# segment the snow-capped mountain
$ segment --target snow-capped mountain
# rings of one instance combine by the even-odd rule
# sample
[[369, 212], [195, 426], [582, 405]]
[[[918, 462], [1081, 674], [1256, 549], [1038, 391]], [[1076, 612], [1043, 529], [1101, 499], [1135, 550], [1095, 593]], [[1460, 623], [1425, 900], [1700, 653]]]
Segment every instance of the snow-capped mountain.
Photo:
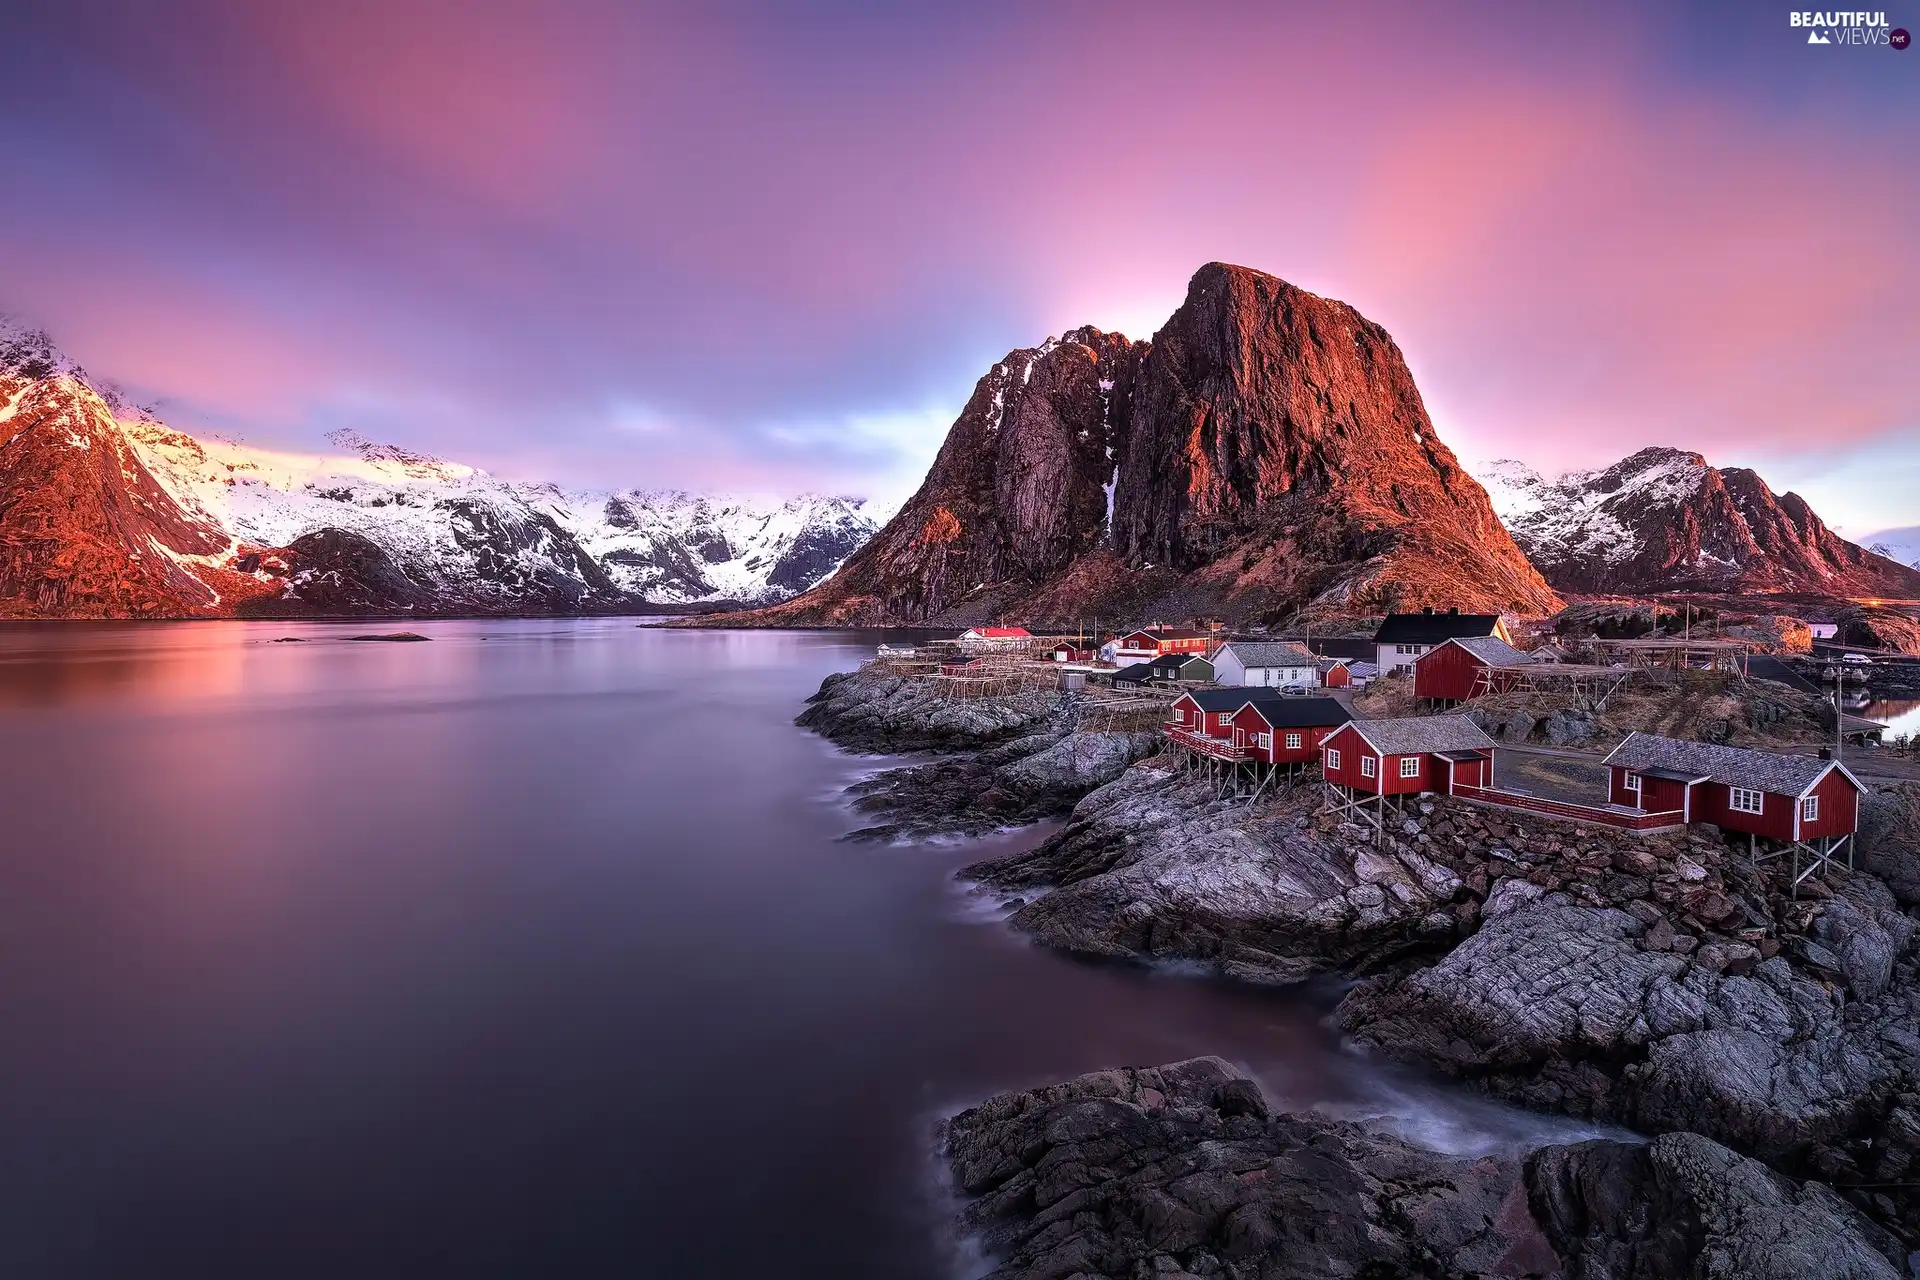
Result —
[[1920, 525], [1884, 530], [1863, 539], [1863, 544], [1874, 553], [1920, 570]]
[[837, 497], [754, 500], [635, 491], [592, 493], [504, 481], [482, 470], [336, 432], [327, 454], [269, 450], [175, 431], [61, 354], [38, 329], [0, 319], [0, 544], [13, 552], [0, 566], [0, 616], [182, 616], [326, 613], [574, 613], [721, 602], [765, 603], [785, 598], [825, 576], [878, 527], [863, 500]]
[[1920, 573], [1838, 537], [1796, 493], [1776, 494], [1750, 469], [1712, 467], [1701, 455], [1671, 448], [1647, 448], [1607, 468], [1545, 478], [1521, 462], [1502, 459], [1476, 472], [1502, 521], [1549, 583], [1561, 591], [1629, 594], [1668, 591], [1802, 592], [1833, 596], [1920, 594]]
[[625, 593], [656, 602], [699, 603], [721, 600], [764, 603], [785, 599], [828, 576], [879, 528], [877, 510], [863, 498], [805, 495], [787, 501], [699, 495], [678, 491], [581, 492], [540, 485], [515, 487], [518, 494], [570, 532]]

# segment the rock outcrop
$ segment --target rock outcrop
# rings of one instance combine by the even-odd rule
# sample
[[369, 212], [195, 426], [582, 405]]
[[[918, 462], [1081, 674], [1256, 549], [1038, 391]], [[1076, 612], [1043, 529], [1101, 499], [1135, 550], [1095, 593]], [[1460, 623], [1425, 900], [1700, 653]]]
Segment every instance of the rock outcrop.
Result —
[[1920, 1162], [1920, 982], [1911, 951], [1916, 927], [1875, 869], [1911, 893], [1911, 795], [1891, 786], [1868, 798], [1859, 869], [1831, 885], [1814, 878], [1789, 897], [1786, 875], [1700, 829], [1639, 837], [1427, 797], [1391, 823], [1377, 844], [1370, 830], [1319, 812], [1319, 795], [1303, 787], [1249, 806], [1225, 801], [1166, 759], [1149, 759], [1079, 802], [1066, 826], [1032, 849], [963, 869], [961, 877], [1023, 900], [1010, 923], [1048, 945], [1096, 957], [1200, 961], [1237, 980], [1280, 985], [1332, 970], [1366, 977], [1341, 1002], [1336, 1021], [1363, 1047], [1454, 1075], [1515, 1103], [1658, 1131], [1695, 1130], [1787, 1173], [1845, 1184], [1849, 1201], [1910, 1245], [1920, 1245], [1920, 1204], [1908, 1175]]
[[1130, 764], [1160, 749], [1158, 733], [1080, 729], [1057, 694], [1039, 692], [993, 701], [951, 701], [938, 696], [925, 681], [906, 679], [873, 668], [828, 676], [795, 723], [858, 752], [935, 752], [928, 762], [888, 770], [847, 789], [857, 811], [875, 821], [847, 838], [868, 841], [903, 841], [939, 835], [979, 834], [1065, 815], [1086, 793], [1121, 776]]
[[1698, 453], [1658, 447], [1644, 449], [1609, 467], [1546, 480], [1519, 462], [1492, 463], [1482, 476], [1508, 529], [1551, 585], [1565, 592], [1645, 594], [1671, 591], [1812, 594], [1833, 598], [1920, 595], [1920, 571], [1841, 539], [1796, 493], [1776, 494], [1749, 468], [1714, 468]]
[[1897, 1280], [1893, 1243], [1828, 1191], [1788, 1181], [1698, 1135], [1670, 1134], [1645, 1147], [1606, 1141], [1540, 1148], [1528, 1157], [1448, 1157], [1354, 1125], [1310, 1114], [1274, 1114], [1255, 1082], [1216, 1057], [1153, 1068], [1102, 1071], [1027, 1092], [999, 1095], [950, 1119], [942, 1134], [944, 1155], [966, 1203], [961, 1222], [994, 1262], [993, 1280], [1224, 1277], [1263, 1280], [1373, 1276], [1564, 1278], [1579, 1280], [1785, 1280], [1808, 1275]]
[[1087, 328], [1010, 355], [980, 380], [921, 488], [896, 517], [828, 582], [780, 606], [722, 620], [739, 625], [983, 621], [1002, 614], [1055, 619], [1095, 614], [1264, 616], [1312, 606], [1327, 612], [1362, 613], [1432, 604], [1490, 612], [1546, 613], [1559, 602], [1501, 527], [1481, 489], [1437, 437], [1397, 346], [1383, 330], [1351, 309], [1255, 271], [1214, 262], [1196, 272], [1182, 305], [1149, 345]]

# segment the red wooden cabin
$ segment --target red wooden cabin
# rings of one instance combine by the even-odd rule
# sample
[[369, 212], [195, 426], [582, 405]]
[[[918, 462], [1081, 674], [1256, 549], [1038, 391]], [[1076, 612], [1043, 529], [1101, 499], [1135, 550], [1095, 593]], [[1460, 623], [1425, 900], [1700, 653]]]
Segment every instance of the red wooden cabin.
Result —
[[1270, 764], [1290, 765], [1310, 763], [1318, 758], [1320, 741], [1331, 731], [1353, 719], [1348, 709], [1333, 698], [1292, 696], [1283, 698], [1252, 698], [1228, 719], [1236, 740], [1247, 749], [1247, 759]]
[[1249, 702], [1277, 700], [1284, 696], [1276, 690], [1237, 688], [1197, 689], [1184, 692], [1170, 704], [1168, 726], [1229, 741], [1235, 740], [1234, 718]]
[[1413, 662], [1414, 692], [1416, 699], [1453, 703], [1462, 702], [1481, 694], [1506, 691], [1517, 683], [1516, 671], [1531, 664], [1531, 659], [1498, 637], [1489, 635], [1448, 639], [1425, 653]]
[[1053, 661], [1064, 663], [1080, 663], [1091, 662], [1095, 656], [1095, 650], [1077, 647], [1070, 643], [1063, 642], [1055, 645], [1048, 653]]
[[1352, 674], [1345, 659], [1337, 659], [1322, 663], [1321, 677], [1323, 686], [1329, 688], [1346, 688], [1352, 686]]
[[1831, 842], [1852, 835], [1857, 828], [1862, 784], [1837, 760], [1751, 750], [1633, 733], [1603, 761], [1610, 768], [1610, 800], [1616, 804], [1648, 811], [1679, 811], [1688, 823], [1708, 823], [1728, 830], [1787, 843]]
[[1119, 635], [1117, 642], [1117, 652], [1120, 657], [1146, 656], [1155, 657], [1170, 653], [1191, 653], [1205, 656], [1209, 646], [1209, 635], [1203, 631], [1165, 627], [1147, 627]]
[[1451, 793], [1456, 786], [1491, 786], [1495, 744], [1476, 724], [1461, 715], [1351, 721], [1322, 738], [1320, 750], [1322, 773], [1328, 782], [1362, 793], [1389, 796], [1434, 792]]

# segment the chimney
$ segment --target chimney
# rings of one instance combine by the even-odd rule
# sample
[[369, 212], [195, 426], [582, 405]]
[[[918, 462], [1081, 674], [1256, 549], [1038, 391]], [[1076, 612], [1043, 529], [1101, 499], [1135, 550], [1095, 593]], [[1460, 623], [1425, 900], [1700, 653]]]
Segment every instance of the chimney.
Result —
[[1423, 615], [1431, 616], [1436, 612], [1432, 606], [1424, 606], [1422, 610]]
[[1830, 747], [1822, 747], [1819, 752], [1819, 759], [1825, 761], [1829, 761], [1833, 759], [1833, 749]]
[[1458, 606], [1453, 606], [1448, 609], [1449, 616], [1457, 616], [1460, 614], [1460, 610]]

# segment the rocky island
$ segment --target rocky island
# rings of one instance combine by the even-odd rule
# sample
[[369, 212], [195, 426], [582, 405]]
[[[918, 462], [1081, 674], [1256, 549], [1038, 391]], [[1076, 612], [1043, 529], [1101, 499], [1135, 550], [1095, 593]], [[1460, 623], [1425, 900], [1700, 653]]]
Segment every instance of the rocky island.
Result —
[[1317, 780], [1282, 788], [1253, 804], [1223, 795], [1149, 734], [1081, 734], [1055, 695], [956, 705], [876, 669], [829, 679], [798, 721], [859, 749], [936, 753], [862, 785], [859, 806], [888, 819], [866, 835], [983, 830], [1067, 810], [1065, 823], [1032, 848], [962, 869], [964, 880], [1017, 903], [1009, 924], [1045, 946], [1112, 961], [1200, 961], [1230, 981], [1277, 986], [1328, 973], [1357, 978], [1333, 1016], [1360, 1049], [1428, 1068], [1518, 1105], [1626, 1126], [1654, 1140], [1541, 1148], [1522, 1160], [1461, 1161], [1320, 1116], [1272, 1114], [1253, 1083], [1219, 1061], [1109, 1072], [990, 1101], [952, 1120], [944, 1152], [970, 1202], [965, 1215], [1009, 1276], [1233, 1275], [1900, 1276], [1920, 1241], [1920, 975], [1913, 954], [1920, 873], [1920, 784], [1878, 783], [1866, 799], [1857, 869], [1791, 887], [1778, 864], [1757, 864], [1707, 827], [1635, 835], [1426, 795], [1380, 835], [1325, 812]]

